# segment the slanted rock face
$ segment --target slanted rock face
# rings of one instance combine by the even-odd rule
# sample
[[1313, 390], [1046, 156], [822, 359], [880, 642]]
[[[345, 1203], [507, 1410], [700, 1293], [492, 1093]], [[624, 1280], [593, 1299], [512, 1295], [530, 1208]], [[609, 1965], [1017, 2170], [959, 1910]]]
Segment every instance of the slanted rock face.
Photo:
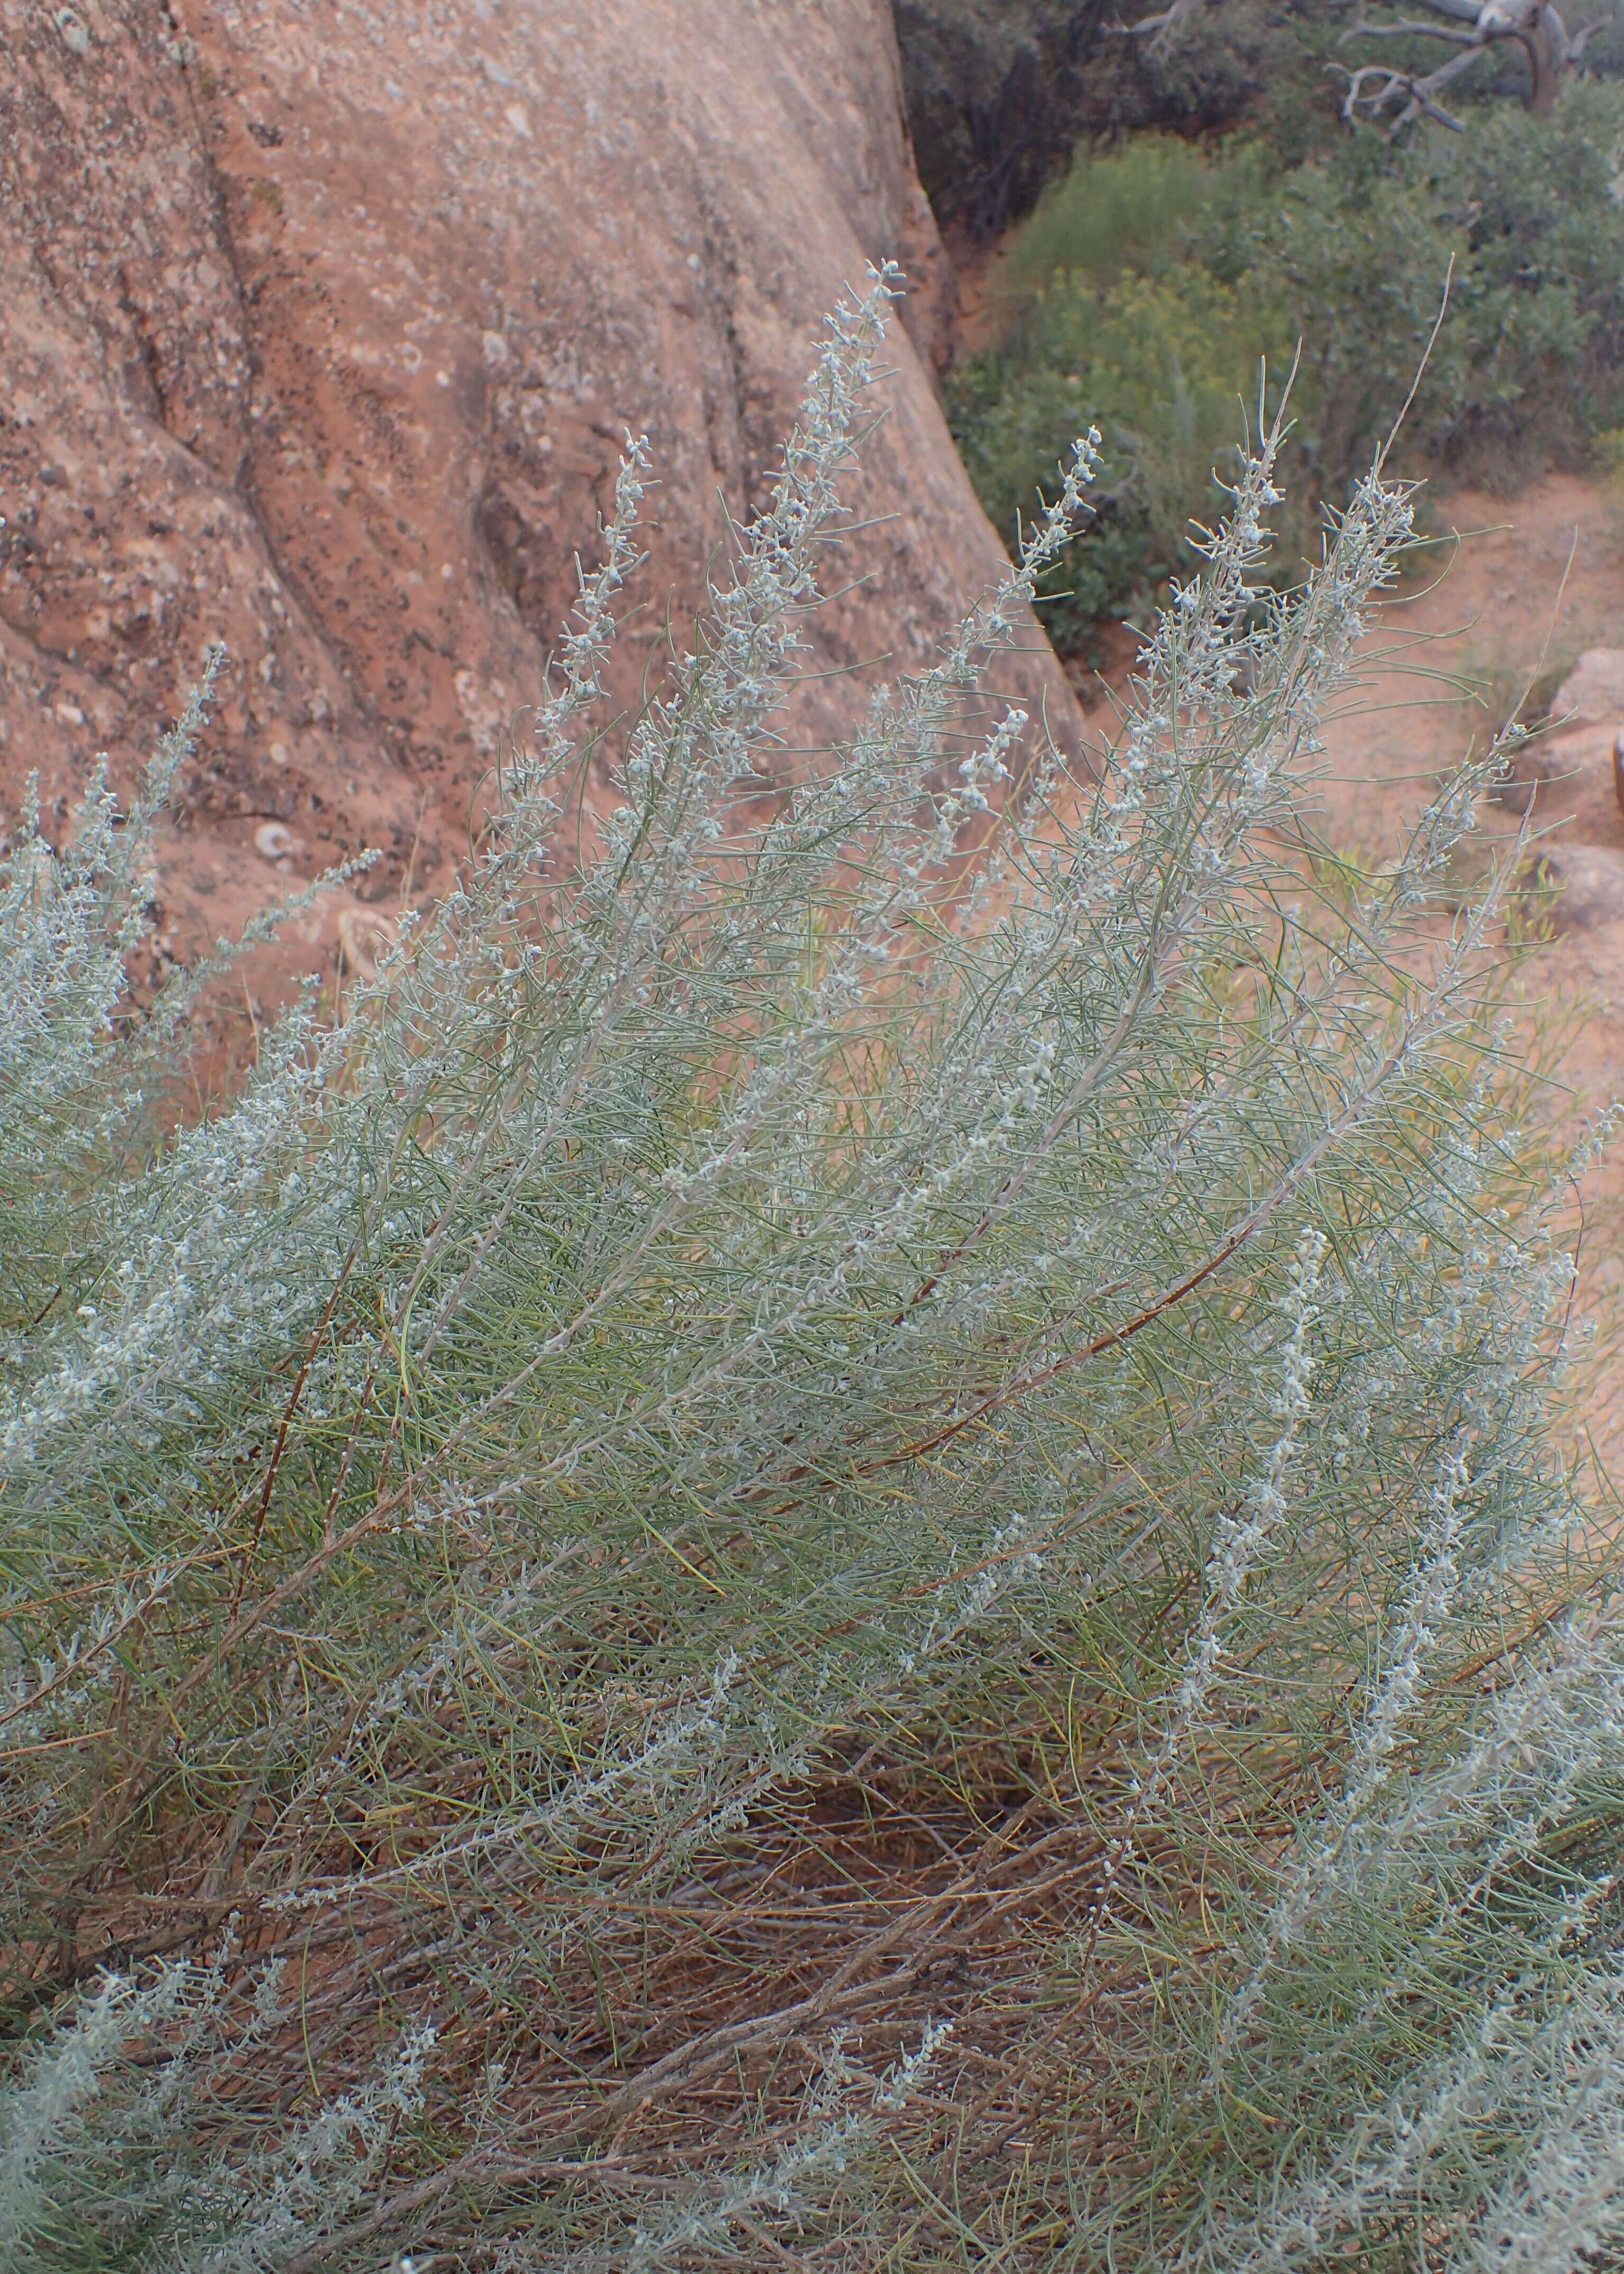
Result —
[[[0, 805], [39, 767], [49, 816], [103, 747], [127, 779], [218, 638], [230, 649], [222, 698], [167, 846], [164, 896], [178, 938], [216, 930], [293, 875], [372, 842], [387, 857], [360, 890], [379, 901], [444, 880], [502, 715], [540, 692], [544, 656], [593, 547], [626, 428], [647, 431], [658, 464], [645, 591], [655, 605], [627, 644], [620, 694], [635, 696], [671, 591], [680, 629], [701, 596], [708, 559], [767, 486], [827, 307], [877, 259], [898, 258], [920, 282], [896, 335], [887, 416], [853, 491], [863, 531], [838, 573], [868, 580], [814, 623], [818, 663], [874, 677], [916, 668], [1002, 562], [946, 433], [927, 365], [937, 345], [939, 242], [906, 141], [889, 0], [77, 0], [70, 10], [0, 1]], [[1076, 732], [1070, 690], [1034, 628], [1032, 651], [1001, 674], [1068, 744]], [[829, 735], [855, 713], [856, 683], [822, 679], [796, 726]]]

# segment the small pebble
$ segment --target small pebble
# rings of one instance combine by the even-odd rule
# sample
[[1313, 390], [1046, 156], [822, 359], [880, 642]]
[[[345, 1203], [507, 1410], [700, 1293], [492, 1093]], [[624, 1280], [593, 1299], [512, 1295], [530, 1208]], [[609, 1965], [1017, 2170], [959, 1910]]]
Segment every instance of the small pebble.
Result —
[[276, 862], [291, 858], [304, 850], [302, 841], [282, 823], [273, 821], [261, 824], [255, 831], [254, 840], [256, 850], [268, 862]]

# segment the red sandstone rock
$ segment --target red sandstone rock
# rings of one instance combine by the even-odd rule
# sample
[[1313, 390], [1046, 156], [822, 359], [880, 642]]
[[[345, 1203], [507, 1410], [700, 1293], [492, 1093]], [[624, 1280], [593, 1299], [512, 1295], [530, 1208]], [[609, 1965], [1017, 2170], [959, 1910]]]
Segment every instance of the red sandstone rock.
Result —
[[1554, 931], [1566, 932], [1592, 930], [1624, 922], [1624, 854], [1608, 847], [1579, 843], [1569, 844], [1560, 840], [1541, 844], [1533, 868], [1538, 892], [1553, 896], [1541, 908]]
[[[503, 715], [540, 691], [544, 659], [608, 500], [624, 429], [647, 430], [658, 463], [644, 619], [625, 644], [619, 694], [634, 698], [672, 592], [679, 634], [702, 591], [707, 560], [767, 485], [827, 306], [886, 256], [922, 281], [895, 336], [895, 373], [854, 501], [867, 528], [838, 570], [868, 580], [817, 621], [818, 662], [871, 678], [918, 667], [1001, 561], [951, 446], [926, 365], [940, 346], [941, 248], [907, 149], [887, 0], [395, 0], [368, 7], [346, 0], [79, 0], [64, 11], [0, 0], [0, 810], [38, 767], [50, 824], [103, 747], [124, 781], [174, 713], [212, 640], [229, 647], [220, 703], [165, 840], [163, 922], [184, 950], [303, 874], [371, 842], [386, 856], [359, 892], [380, 904], [445, 880]], [[1073, 745], [1073, 699], [1034, 625], [1033, 651], [1002, 674]], [[853, 715], [855, 683], [835, 676], [808, 689], [801, 730], [824, 737]], [[270, 862], [254, 841], [267, 821], [282, 825], [299, 853]], [[327, 950], [350, 894], [335, 900], [319, 945]]]
[[1553, 721], [1578, 727], [1617, 721], [1624, 716], [1624, 650], [1595, 649], [1585, 651], [1553, 700], [1551, 712]]

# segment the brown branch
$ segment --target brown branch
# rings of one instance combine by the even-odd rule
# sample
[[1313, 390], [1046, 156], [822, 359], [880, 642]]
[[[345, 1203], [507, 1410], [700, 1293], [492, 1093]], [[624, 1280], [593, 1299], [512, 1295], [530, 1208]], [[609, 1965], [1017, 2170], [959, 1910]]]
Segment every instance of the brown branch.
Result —
[[[579, 2144], [728, 2066], [742, 2055], [861, 2009], [866, 2005], [916, 1986], [927, 1954], [955, 1922], [959, 1908], [974, 1894], [1010, 1841], [1025, 1827], [1041, 1803], [1034, 1796], [990, 1834], [967, 1870], [952, 1885], [913, 1904], [900, 1917], [868, 1938], [821, 1988], [784, 2007], [719, 2026], [662, 2057], [590, 2111], [538, 2143], [533, 2153], [498, 2156], [489, 2150], [475, 2150], [379, 2204], [367, 2216], [329, 2235], [288, 2263], [283, 2274], [312, 2274], [342, 2251], [371, 2239], [440, 2199], [457, 2186], [478, 2186], [486, 2193], [536, 2177], [590, 2173], [592, 2165], [563, 2160]], [[912, 1939], [917, 1943], [907, 1960], [882, 1975], [861, 1980], [873, 1963]], [[523, 2142], [528, 2127], [520, 2126], [508, 2137]]]
[[359, 1246], [351, 1246], [304, 1355], [282, 1415], [251, 1536], [244, 1547], [228, 1611], [228, 1620], [236, 1620], [250, 1570], [261, 1542], [293, 1418], [302, 1397], [309, 1373], [331, 1322], [337, 1303], [356, 1262]]

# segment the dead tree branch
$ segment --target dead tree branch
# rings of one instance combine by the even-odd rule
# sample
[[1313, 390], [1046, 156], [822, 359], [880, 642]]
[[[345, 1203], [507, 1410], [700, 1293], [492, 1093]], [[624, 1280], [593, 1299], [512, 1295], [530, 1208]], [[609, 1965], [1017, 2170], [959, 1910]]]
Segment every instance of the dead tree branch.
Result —
[[[1610, 19], [1603, 17], [1570, 34], [1558, 9], [1547, 0], [1417, 0], [1425, 14], [1373, 22], [1362, 14], [1342, 39], [1426, 38], [1445, 42], [1457, 51], [1431, 71], [1408, 71], [1372, 63], [1346, 70], [1347, 89], [1342, 109], [1345, 119], [1378, 124], [1393, 139], [1421, 117], [1460, 132], [1464, 122], [1440, 101], [1440, 93], [1500, 44], [1509, 41], [1522, 49], [1529, 63], [1528, 109], [1538, 114], [1550, 109], [1563, 74], [1577, 66], [1590, 41]], [[1146, 42], [1150, 53], [1163, 56], [1174, 48], [1200, 9], [1222, 0], [1168, 0], [1168, 4], [1119, 30]]]

